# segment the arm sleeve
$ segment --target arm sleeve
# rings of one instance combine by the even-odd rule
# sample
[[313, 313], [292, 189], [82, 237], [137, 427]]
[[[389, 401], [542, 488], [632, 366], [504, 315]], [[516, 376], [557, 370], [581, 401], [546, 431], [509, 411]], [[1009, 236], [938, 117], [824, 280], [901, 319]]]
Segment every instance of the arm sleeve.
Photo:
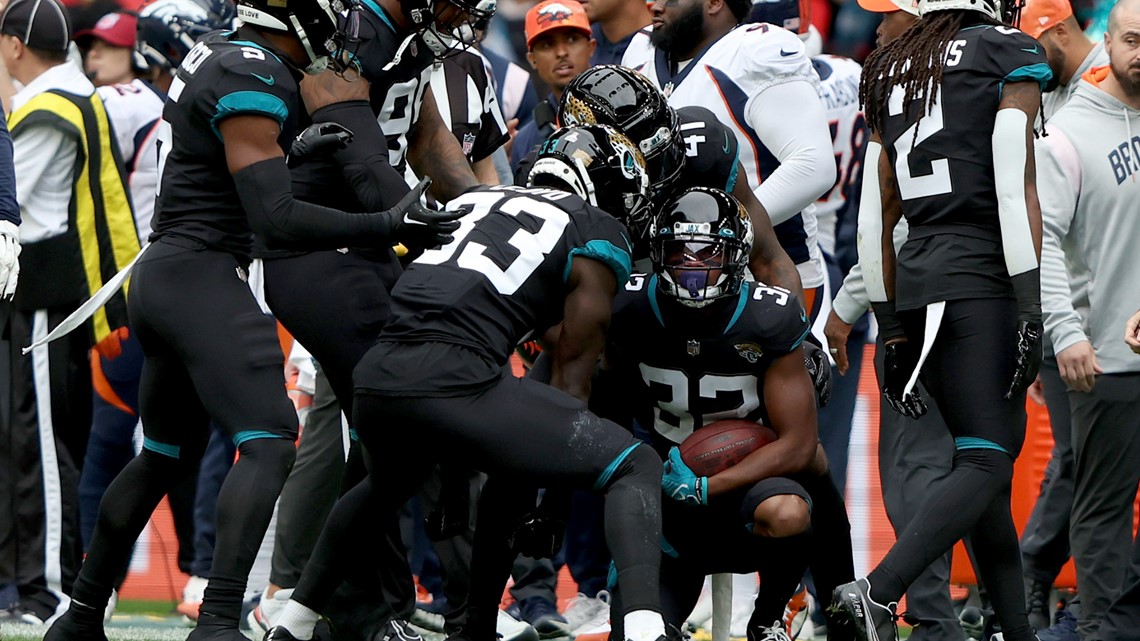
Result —
[[[862, 264], [857, 262], [850, 270], [833, 302], [833, 308], [840, 319], [849, 324], [854, 324], [871, 306], [870, 300], [863, 277]], [[899, 221], [894, 230], [892, 240], [896, 254], [900, 251], [908, 236], [909, 227], [905, 217]]]
[[1075, 213], [1081, 180], [1079, 161], [1072, 144], [1062, 132], [1054, 129], [1036, 146], [1037, 180], [1043, 225], [1041, 259], [1041, 289], [1043, 321], [1056, 353], [1087, 338], [1082, 328], [1081, 319], [1072, 302], [1072, 292], [1062, 247], [1067, 236]]
[[263, 239], [269, 249], [335, 249], [352, 244], [358, 246], [364, 241], [378, 242], [386, 240], [390, 230], [386, 212], [352, 214], [293, 199], [289, 170], [283, 158], [273, 158], [249, 165], [233, 175], [236, 189], [253, 231]]
[[14, 168], [14, 161], [13, 142], [6, 125], [6, 120], [0, 110], [0, 221], [10, 222], [16, 225], [20, 225], [21, 219], [17, 196], [17, 186]]
[[780, 166], [755, 189], [756, 197], [768, 212], [774, 226], [793, 217], [829, 190], [835, 183], [836, 167], [826, 114], [815, 87], [807, 81], [791, 81], [772, 85], [749, 100], [746, 117], [762, 144], [773, 153], [780, 162]]
[[[37, 124], [21, 126], [17, 136], [12, 138], [13, 156], [12, 167], [17, 198], [22, 194], [26, 196], [32, 193], [43, 177], [52, 168], [53, 160], [63, 156], [62, 151], [65, 145], [75, 145], [76, 141], [63, 131], [46, 125]], [[15, 222], [20, 222], [19, 212]], [[22, 205], [18, 208], [22, 211]]]
[[366, 209], [376, 211], [387, 209], [408, 193], [409, 189], [401, 174], [390, 165], [387, 141], [367, 101], [352, 101], [332, 104], [317, 110], [312, 116], [314, 123], [335, 122], [353, 131], [353, 141], [344, 148], [334, 153], [334, 159], [341, 168], [356, 197]]

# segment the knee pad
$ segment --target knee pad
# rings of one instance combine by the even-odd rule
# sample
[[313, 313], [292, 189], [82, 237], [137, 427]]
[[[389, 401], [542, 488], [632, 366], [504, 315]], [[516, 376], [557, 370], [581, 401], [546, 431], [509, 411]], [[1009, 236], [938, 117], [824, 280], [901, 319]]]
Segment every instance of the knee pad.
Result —
[[753, 525], [755, 512], [761, 503], [770, 498], [780, 495], [790, 495], [799, 496], [808, 504], [809, 517], [812, 509], [812, 501], [807, 491], [796, 481], [782, 477], [773, 477], [762, 480], [751, 487], [746, 493], [740, 505], [740, 518], [750, 531]]
[[638, 441], [625, 449], [612, 460], [595, 482], [594, 489], [604, 491], [608, 490], [619, 479], [634, 477], [641, 479], [646, 479], [655, 486], [659, 486], [662, 475], [662, 462], [657, 453], [649, 446]]

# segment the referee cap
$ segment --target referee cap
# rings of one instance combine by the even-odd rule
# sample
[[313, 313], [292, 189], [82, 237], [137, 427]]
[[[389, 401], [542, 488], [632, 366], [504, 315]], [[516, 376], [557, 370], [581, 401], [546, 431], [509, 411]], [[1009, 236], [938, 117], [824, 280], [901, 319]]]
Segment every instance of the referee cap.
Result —
[[28, 47], [48, 51], [67, 51], [71, 38], [71, 27], [67, 9], [57, 0], [12, 0], [0, 15], [0, 33], [17, 37]]

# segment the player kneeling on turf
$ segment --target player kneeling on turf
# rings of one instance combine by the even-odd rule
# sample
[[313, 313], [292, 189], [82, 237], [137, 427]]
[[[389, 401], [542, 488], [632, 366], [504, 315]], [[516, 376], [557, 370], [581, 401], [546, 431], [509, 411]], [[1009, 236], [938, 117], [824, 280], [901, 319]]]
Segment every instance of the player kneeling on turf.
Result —
[[[782, 614], [806, 567], [811, 508], [807, 480], [820, 475], [815, 461], [818, 441], [815, 396], [800, 347], [810, 328], [802, 304], [786, 290], [743, 279], [753, 238], [750, 218], [734, 197], [718, 189], [691, 188], [673, 199], [652, 222], [649, 237], [654, 274], [634, 275], [616, 299], [606, 353], [606, 382], [595, 383], [595, 394], [621, 389], [622, 397], [601, 403], [620, 422], [652, 427], [651, 442], [665, 460], [661, 584], [665, 623], [680, 627], [696, 603], [706, 574], [760, 572], [762, 579], [755, 612], [749, 623], [750, 640], [783, 633]], [[614, 619], [614, 638], [622, 638], [621, 620]], [[619, 604], [626, 587], [619, 584], [615, 602]]]

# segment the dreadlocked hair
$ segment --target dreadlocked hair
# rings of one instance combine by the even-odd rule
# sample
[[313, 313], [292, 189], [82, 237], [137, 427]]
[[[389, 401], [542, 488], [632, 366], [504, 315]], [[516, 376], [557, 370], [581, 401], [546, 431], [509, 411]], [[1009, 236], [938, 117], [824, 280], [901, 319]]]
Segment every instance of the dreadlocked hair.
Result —
[[938, 88], [941, 84], [950, 42], [962, 28], [980, 24], [1001, 25], [979, 11], [960, 9], [940, 11], [925, 15], [898, 37], [886, 45], [875, 50], [865, 62], [860, 85], [860, 100], [870, 131], [882, 132], [885, 108], [893, 87], [900, 84], [904, 90], [904, 106], [916, 101], [926, 103], [919, 115], [919, 120], [935, 106]]

